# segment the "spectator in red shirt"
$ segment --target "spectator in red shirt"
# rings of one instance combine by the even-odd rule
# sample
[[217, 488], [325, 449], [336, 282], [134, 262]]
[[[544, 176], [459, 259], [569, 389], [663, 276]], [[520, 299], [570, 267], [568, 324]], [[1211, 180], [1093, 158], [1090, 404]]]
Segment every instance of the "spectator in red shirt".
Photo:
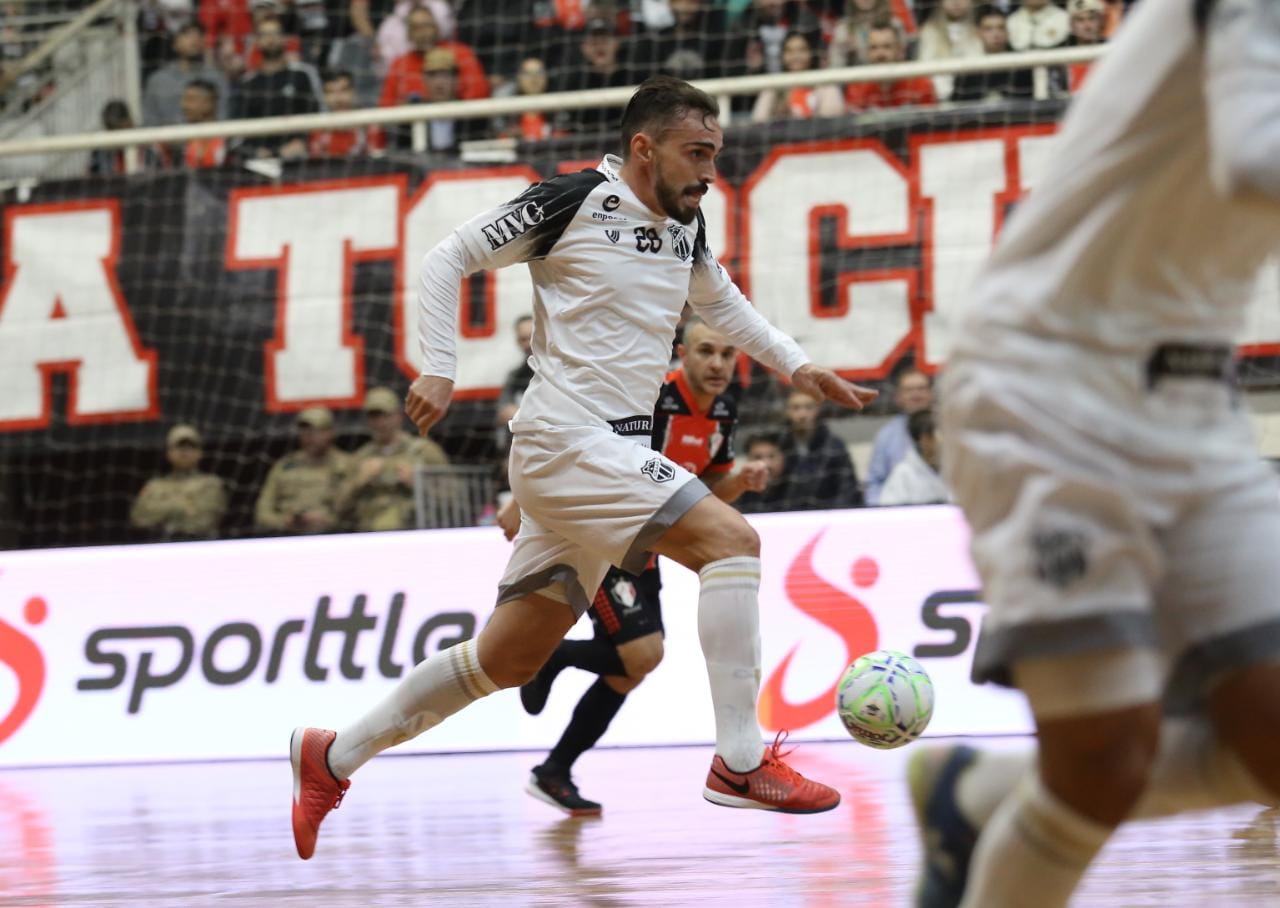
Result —
[[[845, 112], [844, 101], [836, 85], [824, 85], [815, 87], [797, 87], [790, 89], [767, 89], [759, 95], [752, 113], [752, 122], [761, 123], [776, 120], [839, 116]], [[782, 56], [784, 71], [798, 72], [821, 68], [820, 55], [812, 48], [808, 36], [801, 32], [790, 32], [783, 41]]]
[[[931, 80], [923, 76], [894, 81], [882, 82], [866, 82], [850, 84], [846, 90], [846, 100], [850, 108], [854, 110], [933, 104], [936, 98]], [[883, 64], [900, 62], [905, 59], [905, 50], [902, 28], [895, 20], [881, 20], [870, 28], [867, 38], [867, 58], [865, 62], [869, 64]]]
[[[501, 137], [518, 139], [522, 141], [538, 141], [562, 134], [554, 125], [545, 111], [529, 111], [501, 118], [494, 124], [496, 133]], [[548, 74], [544, 62], [536, 57], [527, 57], [521, 63], [517, 71], [515, 81], [499, 88], [496, 94], [506, 97], [522, 97], [546, 94], [548, 87]]]
[[[324, 130], [311, 132], [308, 144], [309, 152], [312, 157], [352, 157], [381, 152], [385, 147], [385, 134], [376, 126], [342, 130]], [[323, 78], [323, 96], [325, 111], [330, 112], [343, 112], [353, 110], [357, 107], [354, 77], [348, 70], [334, 70], [326, 73]]]
[[430, 94], [423, 76], [423, 65], [426, 54], [435, 48], [451, 51], [457, 69], [457, 98], [466, 100], [489, 97], [489, 84], [482, 67], [471, 48], [458, 42], [438, 40], [440, 33], [435, 16], [428, 8], [420, 7], [408, 13], [407, 24], [409, 38], [414, 50], [393, 61], [388, 68], [379, 102], [381, 106], [393, 106], [424, 101]]
[[[192, 139], [169, 150], [168, 155], [170, 166], [180, 166], [189, 169], [199, 169], [221, 166], [226, 160], [226, 143], [222, 137], [212, 137], [204, 139]], [[219, 100], [218, 89], [212, 82], [198, 79], [186, 84], [181, 99], [181, 108], [184, 120], [188, 125], [216, 121]]]

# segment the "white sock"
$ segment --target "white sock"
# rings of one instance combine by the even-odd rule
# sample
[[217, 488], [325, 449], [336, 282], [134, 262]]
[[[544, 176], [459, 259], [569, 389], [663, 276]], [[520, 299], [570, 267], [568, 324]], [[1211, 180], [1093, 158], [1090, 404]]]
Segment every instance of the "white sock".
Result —
[[985, 826], [998, 806], [1013, 790], [1025, 774], [1034, 768], [1035, 752], [978, 752], [956, 781], [955, 800], [960, 812], [976, 830]]
[[1077, 813], [1047, 790], [1036, 773], [1030, 773], [998, 807], [983, 830], [974, 853], [962, 908], [1058, 908], [1068, 901], [1095, 855], [1103, 847], [1113, 830]]
[[394, 745], [415, 737], [471, 703], [497, 691], [497, 687], [484, 672], [475, 653], [475, 640], [471, 639], [434, 655], [417, 665], [392, 693], [355, 723], [337, 734], [329, 752], [330, 769], [339, 780], [347, 778], [372, 757]]
[[757, 701], [761, 675], [758, 600], [760, 561], [755, 557], [732, 557], [706, 564], [699, 573], [701, 584], [698, 619], [699, 637], [706, 661], [716, 722], [716, 752], [733, 771], [742, 772], [753, 770], [760, 765], [763, 748], [757, 717]]

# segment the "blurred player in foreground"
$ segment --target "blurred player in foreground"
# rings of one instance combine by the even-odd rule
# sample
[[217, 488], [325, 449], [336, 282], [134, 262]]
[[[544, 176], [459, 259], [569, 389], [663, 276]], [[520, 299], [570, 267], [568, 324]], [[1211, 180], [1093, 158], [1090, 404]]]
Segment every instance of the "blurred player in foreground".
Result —
[[919, 752], [911, 763], [912, 793], [923, 827], [927, 861], [918, 894], [921, 906], [1065, 906], [1093, 858], [1122, 821], [1245, 802], [1277, 803], [1280, 782], [1280, 503], [1273, 473], [1259, 458], [1234, 383], [1234, 348], [1260, 265], [1280, 244], [1280, 5], [1273, 0], [1162, 0], [1139, 5], [1064, 121], [1053, 158], [1035, 189], [1011, 220], [976, 287], [944, 376], [942, 422], [948, 480], [972, 527], [972, 549], [990, 607], [974, 659], [974, 679], [1016, 685], [1028, 699], [1037, 726], [1038, 758], [976, 753], [968, 747]]
[[765, 322], [708, 250], [700, 202], [713, 180], [723, 139], [714, 98], [678, 79], [654, 76], [641, 85], [622, 114], [622, 158], [607, 155], [596, 170], [563, 175], [532, 186], [510, 203], [469, 220], [427, 254], [422, 265], [419, 301], [424, 373], [411, 386], [405, 409], [423, 434], [445, 414], [454, 390], [459, 287], [465, 274], [529, 261], [534, 288], [533, 379], [511, 423], [510, 481], [523, 521], [497, 595], [499, 606], [478, 636], [425, 660], [382, 702], [341, 732], [298, 728], [291, 742], [294, 789], [293, 826], [299, 856], [310, 858], [320, 823], [349, 787], [349, 776], [376, 754], [427, 730], [477, 699], [532, 679], [588, 605], [611, 564], [638, 574], [654, 552], [700, 573], [699, 634], [706, 660], [716, 723], [716, 749], [702, 794], [716, 804], [804, 813], [829, 810], [840, 802], [836, 790], [805, 778], [783, 761], [777, 746], [763, 748], [756, 713], [760, 673], [758, 594], [760, 577], [759, 538], [743, 518], [684, 467], [649, 447], [654, 406], [668, 365], [672, 337], [685, 303], [729, 341], [810, 394], [858, 409], [875, 395], [809, 362], [795, 342]]
[[[542, 763], [533, 768], [528, 784], [528, 793], [575, 816], [600, 814], [601, 804], [582, 798], [570, 775], [575, 761], [601, 738], [626, 698], [662, 660], [664, 631], [660, 602], [661, 578], [656, 558], [651, 558], [637, 577], [611, 566], [592, 602], [593, 640], [563, 640], [534, 679], [520, 689], [524, 709], [535, 716], [543, 710], [555, 678], [567, 666], [582, 669], [601, 676], [582, 696], [561, 738]], [[736, 403], [725, 395], [737, 360], [737, 350], [696, 315], [687, 321], [677, 350], [682, 366], [668, 375], [658, 397], [653, 426], [653, 449], [697, 476], [721, 500], [732, 503], [746, 491], [761, 491], [767, 482], [767, 469], [762, 463], [747, 463], [734, 470], [733, 434], [736, 423]], [[509, 539], [513, 539], [520, 523], [519, 509], [511, 500], [498, 519]]]

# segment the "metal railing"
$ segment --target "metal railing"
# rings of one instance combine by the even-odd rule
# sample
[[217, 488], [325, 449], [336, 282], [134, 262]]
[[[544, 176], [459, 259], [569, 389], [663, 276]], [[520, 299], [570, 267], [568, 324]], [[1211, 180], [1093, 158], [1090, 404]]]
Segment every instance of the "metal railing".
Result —
[[415, 471], [413, 489], [417, 528], [428, 529], [476, 526], [486, 508], [494, 501], [496, 486], [492, 468], [487, 466], [465, 466], [457, 465], [435, 466], [419, 465]]

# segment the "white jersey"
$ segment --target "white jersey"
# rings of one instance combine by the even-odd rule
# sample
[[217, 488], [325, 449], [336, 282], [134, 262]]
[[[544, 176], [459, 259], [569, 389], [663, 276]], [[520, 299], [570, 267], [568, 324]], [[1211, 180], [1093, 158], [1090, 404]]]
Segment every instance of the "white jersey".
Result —
[[1280, 248], [1280, 4], [1274, 0], [1149, 0], [1137, 6], [1064, 120], [1050, 162], [1038, 184], [1010, 220], [964, 311], [954, 353], [959, 357], [1016, 356], [1022, 336], [1069, 343], [1107, 354], [1142, 357], [1163, 341], [1234, 343], [1242, 331], [1245, 308], [1263, 259]]
[[528, 261], [534, 285], [534, 331], [530, 363], [535, 374], [510, 426], [515, 433], [556, 426], [610, 425], [621, 434], [646, 435], [668, 364], [674, 332], [685, 302], [737, 347], [788, 377], [807, 360], [795, 342], [765, 322], [707, 249], [701, 212], [690, 226], [647, 209], [617, 173], [622, 161], [610, 155], [594, 170], [559, 176], [534, 185], [510, 203], [467, 221], [429, 253], [422, 263], [420, 297], [424, 374], [454, 378], [458, 288], [464, 274]]

